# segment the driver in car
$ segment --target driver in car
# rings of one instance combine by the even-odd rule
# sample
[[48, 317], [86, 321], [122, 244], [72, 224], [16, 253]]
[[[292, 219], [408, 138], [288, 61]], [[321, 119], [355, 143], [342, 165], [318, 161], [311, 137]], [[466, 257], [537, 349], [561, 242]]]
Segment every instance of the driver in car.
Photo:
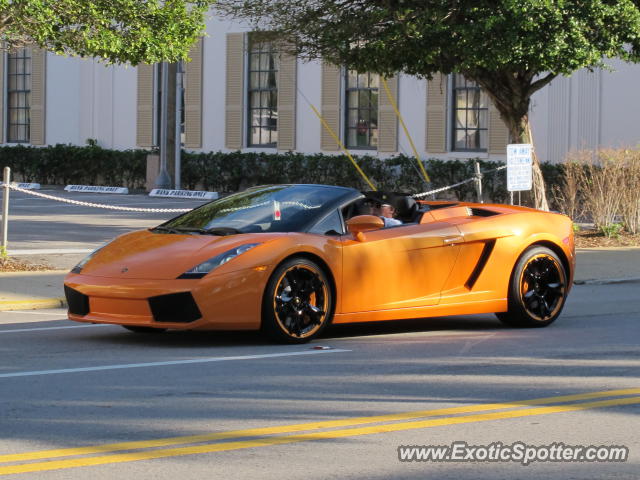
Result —
[[387, 203], [376, 202], [372, 204], [371, 214], [380, 217], [384, 222], [384, 228], [394, 226], [401, 225], [404, 223], [395, 217], [396, 213], [395, 208], [391, 205]]

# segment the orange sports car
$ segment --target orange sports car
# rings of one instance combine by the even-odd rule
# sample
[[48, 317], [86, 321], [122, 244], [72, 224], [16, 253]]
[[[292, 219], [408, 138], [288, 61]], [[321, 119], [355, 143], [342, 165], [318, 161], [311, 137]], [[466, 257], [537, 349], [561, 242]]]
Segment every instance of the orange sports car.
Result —
[[[505, 205], [417, 201], [409, 195], [359, 191], [343, 187], [315, 185], [280, 185], [255, 187], [199, 207], [151, 229], [124, 234], [88, 256], [67, 275], [64, 286], [71, 321], [118, 324], [138, 333], [173, 329], [224, 330], [261, 329], [277, 341], [301, 344], [317, 336], [328, 324], [486, 313], [495, 313], [501, 321], [513, 326], [544, 327], [559, 317], [571, 286], [575, 261], [572, 222], [564, 215]], [[381, 203], [391, 205], [396, 221], [371, 214], [380, 212]]]

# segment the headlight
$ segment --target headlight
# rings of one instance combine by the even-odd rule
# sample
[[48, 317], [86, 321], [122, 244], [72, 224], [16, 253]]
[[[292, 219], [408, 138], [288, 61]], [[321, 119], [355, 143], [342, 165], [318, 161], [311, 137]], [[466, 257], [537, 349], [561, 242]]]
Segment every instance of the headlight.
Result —
[[204, 277], [207, 274], [214, 269], [224, 264], [245, 252], [259, 245], [259, 243], [252, 243], [250, 244], [246, 244], [235, 247], [212, 258], [192, 268], [178, 277], [180, 279], [195, 279]]
[[71, 273], [75, 273], [77, 274], [81, 273], [82, 270], [85, 265], [103, 248], [108, 244], [105, 244], [96, 249], [88, 255], [75, 266], [71, 269]]

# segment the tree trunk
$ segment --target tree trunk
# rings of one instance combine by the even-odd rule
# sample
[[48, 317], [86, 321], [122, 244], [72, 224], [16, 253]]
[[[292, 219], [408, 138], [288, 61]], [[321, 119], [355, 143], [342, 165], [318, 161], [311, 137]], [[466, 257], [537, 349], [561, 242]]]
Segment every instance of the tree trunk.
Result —
[[[533, 152], [533, 189], [532, 191], [535, 208], [546, 211], [550, 211], [546, 193], [546, 187], [539, 160], [534, 147]], [[527, 117], [527, 135], [529, 139], [529, 143], [534, 144], [531, 127]]]
[[[503, 72], [503, 74], [497, 74], [490, 72], [475, 71], [469, 72], [468, 77], [476, 80], [489, 96], [509, 130], [511, 143], [529, 143], [533, 144], [528, 116], [531, 95], [536, 91], [551, 81], [556, 75], [549, 75], [533, 83], [533, 74], [525, 72], [517, 75], [512, 72]], [[546, 196], [545, 185], [539, 161], [534, 148], [533, 161], [532, 195], [534, 207], [541, 210], [549, 210]]]
[[[541, 170], [540, 163], [534, 148], [533, 152], [532, 179], [532, 194], [534, 206], [537, 209], [549, 211], [549, 207], [546, 196], [546, 191], [544, 178]], [[503, 115], [503, 119], [505, 120], [510, 131], [510, 136], [513, 143], [533, 143], [530, 123], [527, 115], [520, 116], [516, 115]]]

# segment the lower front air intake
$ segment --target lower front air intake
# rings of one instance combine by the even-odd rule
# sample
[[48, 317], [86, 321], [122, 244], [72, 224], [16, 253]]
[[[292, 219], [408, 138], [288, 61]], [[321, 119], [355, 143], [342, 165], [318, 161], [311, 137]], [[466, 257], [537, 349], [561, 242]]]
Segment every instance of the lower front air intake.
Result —
[[174, 323], [189, 323], [198, 320], [202, 315], [190, 291], [177, 293], [157, 296], [148, 299], [149, 305], [155, 322]]

